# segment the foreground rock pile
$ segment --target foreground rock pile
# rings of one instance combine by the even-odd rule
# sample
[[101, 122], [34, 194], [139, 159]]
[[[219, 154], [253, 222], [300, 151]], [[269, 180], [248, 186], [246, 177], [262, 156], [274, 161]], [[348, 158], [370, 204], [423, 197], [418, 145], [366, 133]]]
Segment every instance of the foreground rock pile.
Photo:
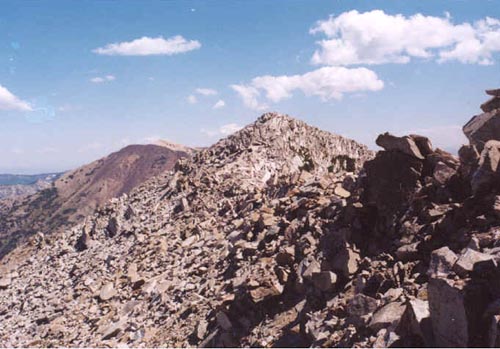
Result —
[[461, 148], [458, 158], [433, 146], [427, 138], [417, 135], [401, 137], [385, 134], [379, 136], [376, 143], [384, 149], [375, 154], [353, 141], [318, 130], [281, 114], [265, 114], [250, 126], [187, 159], [178, 160], [175, 171], [158, 176], [126, 195], [114, 200], [70, 231], [57, 235], [36, 235], [30, 242], [33, 254], [15, 269], [3, 272], [0, 282], [0, 345], [5, 346], [320, 346], [332, 347], [447, 346], [500, 346], [500, 174], [498, 169], [500, 132], [494, 130], [500, 119], [500, 109], [490, 109], [473, 119], [463, 128], [471, 143]]

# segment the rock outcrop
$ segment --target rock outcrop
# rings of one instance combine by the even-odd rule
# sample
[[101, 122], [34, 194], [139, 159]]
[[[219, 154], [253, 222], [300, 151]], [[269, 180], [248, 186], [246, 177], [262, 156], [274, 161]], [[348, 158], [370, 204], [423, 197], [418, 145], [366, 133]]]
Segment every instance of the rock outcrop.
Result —
[[[292, 324], [316, 306], [316, 296], [322, 299], [335, 293], [358, 268], [359, 256], [354, 246], [349, 245], [342, 229], [332, 229], [333, 220], [346, 204], [347, 193], [354, 189], [356, 174], [374, 153], [358, 143], [320, 130], [283, 115], [266, 114], [246, 128], [185, 160], [179, 160], [173, 173], [155, 177], [129, 194], [113, 200], [76, 228], [59, 235], [41, 237], [33, 242], [37, 251], [16, 270], [17, 276], [7, 273], [12, 282], [0, 295], [1, 343], [8, 346], [37, 345], [92, 346], [127, 344], [156, 346], [219, 345], [270, 345], [281, 340], [286, 343], [296, 330]], [[268, 327], [263, 324], [270, 315], [271, 323]]]
[[286, 116], [272, 113], [263, 115], [253, 124], [186, 159], [178, 160], [173, 172], [160, 174], [123, 196], [112, 200], [76, 227], [51, 236], [37, 235], [30, 240], [32, 255], [15, 269], [4, 270], [0, 278], [0, 345], [7, 346], [165, 346], [354, 347], [496, 347], [500, 341], [500, 192], [497, 182], [496, 142], [500, 137], [492, 123], [476, 124], [458, 157], [433, 147], [429, 139], [421, 135], [395, 136], [383, 133], [376, 142], [385, 149], [375, 154], [354, 141], [322, 131]]

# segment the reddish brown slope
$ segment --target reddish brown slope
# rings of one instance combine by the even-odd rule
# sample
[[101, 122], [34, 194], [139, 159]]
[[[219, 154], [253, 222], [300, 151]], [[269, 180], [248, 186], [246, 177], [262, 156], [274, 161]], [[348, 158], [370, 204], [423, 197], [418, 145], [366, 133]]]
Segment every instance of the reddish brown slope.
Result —
[[53, 232], [61, 228], [73, 225], [92, 212], [96, 207], [101, 205], [113, 198], [129, 192], [138, 185], [161, 173], [172, 169], [177, 159], [190, 155], [186, 152], [164, 146], [152, 145], [130, 145], [108, 156], [69, 172], [65, 174], [55, 182], [52, 187], [35, 194], [13, 204], [10, 209], [0, 213], [0, 258], [13, 248], [20, 239], [34, 234], [39, 231], [45, 234]]

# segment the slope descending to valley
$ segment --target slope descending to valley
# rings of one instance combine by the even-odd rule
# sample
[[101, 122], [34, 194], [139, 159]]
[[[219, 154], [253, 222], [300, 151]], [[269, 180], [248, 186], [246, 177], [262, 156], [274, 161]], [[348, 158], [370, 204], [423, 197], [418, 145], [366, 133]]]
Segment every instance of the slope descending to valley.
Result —
[[154, 145], [130, 145], [106, 157], [66, 173], [61, 176], [49, 187], [33, 195], [21, 199], [4, 206], [0, 213], [0, 258], [13, 249], [18, 240], [34, 235], [38, 232], [45, 233], [51, 233], [62, 228], [67, 228], [81, 220], [110, 199], [129, 192], [134, 188], [148, 179], [165, 171], [171, 170], [178, 159], [188, 155], [185, 151], [172, 150], [167, 147]]

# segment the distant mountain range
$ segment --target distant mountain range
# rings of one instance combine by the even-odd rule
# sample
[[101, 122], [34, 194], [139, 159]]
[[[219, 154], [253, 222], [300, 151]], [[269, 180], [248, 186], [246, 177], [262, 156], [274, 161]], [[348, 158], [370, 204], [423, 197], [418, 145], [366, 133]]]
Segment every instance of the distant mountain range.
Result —
[[0, 186], [9, 185], [28, 185], [35, 184], [38, 180], [49, 181], [53, 181], [59, 177], [63, 173], [46, 173], [44, 174], [27, 175], [9, 174], [0, 174]]
[[7, 174], [0, 174], [0, 199], [13, 199], [28, 195], [34, 194], [40, 190], [50, 187], [52, 183], [60, 177], [63, 173], [48, 173], [46, 174], [27, 175]]

